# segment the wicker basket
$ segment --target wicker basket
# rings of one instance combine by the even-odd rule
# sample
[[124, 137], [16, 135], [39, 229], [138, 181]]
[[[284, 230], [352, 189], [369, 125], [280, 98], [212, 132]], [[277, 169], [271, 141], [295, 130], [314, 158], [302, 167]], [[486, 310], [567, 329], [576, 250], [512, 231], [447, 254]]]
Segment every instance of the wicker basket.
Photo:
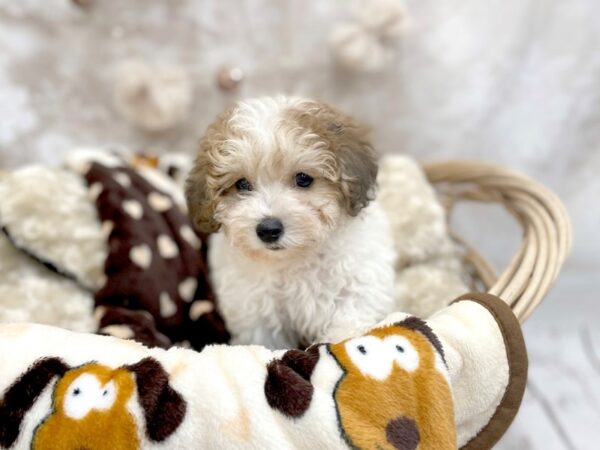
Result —
[[446, 161], [427, 164], [423, 167], [429, 180], [439, 191], [442, 199], [450, 212], [456, 202], [461, 200], [501, 203], [516, 219], [522, 228], [523, 236], [519, 249], [501, 275], [497, 276], [489, 263], [462, 239], [456, 237], [457, 241], [465, 248], [465, 260], [480, 283], [488, 292], [501, 298], [509, 304], [520, 321], [524, 322], [540, 303], [555, 279], [571, 247], [571, 225], [564, 206], [556, 196], [541, 184], [521, 174], [493, 164], [469, 161]]

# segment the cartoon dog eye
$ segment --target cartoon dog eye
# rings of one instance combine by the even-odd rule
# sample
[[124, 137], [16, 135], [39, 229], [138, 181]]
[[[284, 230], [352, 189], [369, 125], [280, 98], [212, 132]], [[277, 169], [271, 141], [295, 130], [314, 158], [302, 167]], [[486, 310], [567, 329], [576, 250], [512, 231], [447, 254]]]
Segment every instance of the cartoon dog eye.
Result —
[[393, 361], [401, 368], [409, 372], [415, 371], [419, 366], [419, 354], [412, 344], [406, 337], [399, 335], [393, 335], [385, 338], [383, 342], [387, 352], [393, 355]]
[[113, 381], [108, 382], [106, 385], [101, 385], [100, 381], [93, 375], [88, 373], [84, 373], [75, 379], [68, 388], [64, 400], [64, 411], [67, 416], [74, 419], [81, 419], [87, 415], [92, 409], [103, 410], [107, 410], [114, 404], [116, 397], [116, 389]]
[[359, 370], [364, 375], [379, 380], [385, 380], [391, 373], [393, 365], [393, 357], [389, 352], [381, 339], [373, 336], [365, 336], [347, 341], [345, 344], [346, 351], [352, 362]]
[[111, 408], [114, 403], [116, 399], [116, 394], [117, 394], [115, 385], [113, 381], [109, 381], [106, 385], [102, 386], [100, 391], [98, 401], [97, 399], [96, 409], [103, 410], [107, 410]]

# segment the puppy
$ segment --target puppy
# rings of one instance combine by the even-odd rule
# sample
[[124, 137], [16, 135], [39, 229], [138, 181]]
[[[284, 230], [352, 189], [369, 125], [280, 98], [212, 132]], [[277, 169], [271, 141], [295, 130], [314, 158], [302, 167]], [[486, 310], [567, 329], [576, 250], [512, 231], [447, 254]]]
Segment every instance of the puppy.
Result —
[[260, 344], [272, 349], [293, 347], [303, 343], [323, 341], [335, 342], [355, 335], [374, 325], [393, 309], [394, 247], [386, 215], [374, 199], [377, 170], [376, 155], [369, 141], [367, 130], [349, 116], [327, 105], [307, 99], [283, 97], [267, 97], [240, 102], [222, 114], [209, 127], [201, 142], [199, 153], [186, 183], [186, 194], [190, 216], [196, 229], [205, 233], [216, 233], [211, 238], [209, 253], [211, 280], [234, 344]]

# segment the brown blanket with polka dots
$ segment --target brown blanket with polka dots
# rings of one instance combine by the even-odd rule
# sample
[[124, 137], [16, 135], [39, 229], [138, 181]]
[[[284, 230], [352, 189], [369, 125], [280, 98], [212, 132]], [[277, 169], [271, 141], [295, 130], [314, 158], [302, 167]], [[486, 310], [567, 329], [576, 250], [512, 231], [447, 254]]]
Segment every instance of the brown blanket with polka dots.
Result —
[[226, 342], [229, 337], [222, 321], [215, 308], [214, 296], [207, 281], [206, 248], [206, 236], [198, 236], [191, 228], [187, 217], [171, 196], [157, 188], [130, 166], [108, 167], [94, 161], [84, 176], [93, 194], [103, 228], [108, 230], [108, 256], [105, 264], [106, 284], [94, 295], [102, 333], [133, 338], [145, 344], [167, 348], [176, 343], [200, 349], [208, 343]]

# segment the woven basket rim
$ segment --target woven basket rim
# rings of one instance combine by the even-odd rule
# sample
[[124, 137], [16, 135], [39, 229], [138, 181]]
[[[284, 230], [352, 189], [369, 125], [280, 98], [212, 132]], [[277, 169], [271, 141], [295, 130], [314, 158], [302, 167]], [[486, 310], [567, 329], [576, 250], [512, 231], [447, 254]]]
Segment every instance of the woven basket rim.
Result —
[[554, 193], [541, 183], [519, 172], [494, 163], [465, 160], [449, 160], [423, 164], [423, 169], [428, 179], [436, 188], [449, 212], [458, 201], [473, 201], [487, 203], [500, 203], [522, 228], [522, 240], [518, 250], [498, 277], [492, 267], [481, 254], [460, 237], [452, 235], [465, 250], [465, 261], [472, 271], [475, 278], [488, 292], [501, 298], [509, 304], [520, 321], [524, 322], [542, 301], [555, 280], [571, 248], [572, 242], [571, 224], [565, 206]]

